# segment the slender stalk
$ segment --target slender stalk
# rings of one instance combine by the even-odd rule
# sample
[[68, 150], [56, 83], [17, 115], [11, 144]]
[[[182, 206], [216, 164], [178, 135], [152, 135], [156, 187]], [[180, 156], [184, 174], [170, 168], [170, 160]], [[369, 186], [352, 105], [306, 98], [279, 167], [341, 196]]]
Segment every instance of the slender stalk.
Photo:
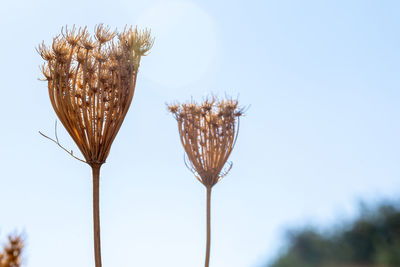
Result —
[[97, 165], [90, 166], [92, 167], [93, 183], [93, 214], [94, 236], [94, 249], [95, 263], [95, 267], [100, 267], [102, 266], [101, 261], [101, 256], [100, 233], [100, 221], [99, 198], [100, 176], [100, 172], [101, 164]]
[[168, 106], [169, 111], [173, 114], [178, 123], [178, 128], [181, 142], [184, 148], [189, 164], [184, 164], [192, 171], [195, 176], [207, 189], [207, 234], [205, 262], [205, 267], [209, 267], [210, 258], [211, 236], [211, 195], [212, 187], [229, 172], [232, 165], [231, 163], [226, 163], [235, 143], [239, 127], [235, 128], [239, 120], [239, 117], [243, 115], [243, 109], [239, 107], [237, 100], [227, 99], [218, 101], [215, 97], [211, 97], [200, 104], [192, 101], [185, 104], [174, 104]]
[[207, 186], [207, 239], [206, 250], [205, 267], [209, 267], [210, 255], [211, 236], [211, 191], [212, 187], [211, 186]]

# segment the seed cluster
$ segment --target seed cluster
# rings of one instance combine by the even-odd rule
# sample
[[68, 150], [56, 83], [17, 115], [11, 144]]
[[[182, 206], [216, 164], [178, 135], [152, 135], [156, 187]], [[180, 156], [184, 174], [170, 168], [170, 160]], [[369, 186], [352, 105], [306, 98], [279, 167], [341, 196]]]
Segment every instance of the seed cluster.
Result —
[[168, 106], [169, 111], [173, 114], [178, 123], [178, 126], [181, 142], [184, 148], [190, 164], [189, 168], [195, 175], [197, 179], [207, 187], [211, 188], [224, 176], [228, 173], [232, 165], [230, 164], [223, 170], [224, 167], [236, 141], [239, 127], [239, 117], [243, 115], [243, 111], [238, 105], [238, 101], [229, 99], [218, 101], [216, 98], [207, 99], [200, 104], [194, 102], [183, 104], [174, 104]]
[[9, 243], [4, 247], [4, 251], [0, 253], [0, 267], [19, 267], [21, 264], [21, 254], [23, 246], [23, 243], [21, 238], [17, 236], [13, 237], [9, 236]]
[[46, 62], [42, 65], [42, 72], [48, 84], [49, 95], [53, 107], [58, 117], [79, 148], [88, 164], [100, 164], [104, 163], [109, 153], [112, 143], [120, 128], [131, 103], [133, 97], [138, 70], [141, 58], [149, 51], [153, 44], [149, 31], [140, 31], [130, 28], [125, 28], [123, 32], [119, 34], [102, 25], [98, 25], [95, 30], [94, 40], [85, 28], [75, 28], [62, 30], [62, 34], [53, 39], [52, 45], [48, 47], [43, 43], [37, 49], [39, 53]]

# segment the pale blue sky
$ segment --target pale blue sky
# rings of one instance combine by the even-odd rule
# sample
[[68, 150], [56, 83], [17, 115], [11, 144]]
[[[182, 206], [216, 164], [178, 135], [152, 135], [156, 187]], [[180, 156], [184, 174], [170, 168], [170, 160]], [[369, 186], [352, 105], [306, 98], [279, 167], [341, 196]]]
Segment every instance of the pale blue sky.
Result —
[[[91, 31], [96, 23], [104, 23], [120, 29], [126, 24], [152, 27], [156, 40], [151, 54], [142, 61], [133, 103], [102, 172], [101, 189], [101, 214], [103, 266], [150, 266], [199, 267], [204, 265], [205, 235], [205, 190], [185, 167], [175, 121], [166, 111], [165, 102], [199, 99], [211, 92], [220, 95], [239, 96], [240, 103], [250, 107], [242, 121], [238, 141], [230, 159], [234, 164], [230, 173], [213, 190], [211, 267], [258, 267], [273, 257], [284, 243], [284, 229], [312, 223], [324, 226], [354, 216], [360, 199], [373, 202], [382, 198], [398, 198], [400, 194], [400, 33], [400, 1], [341, 0], [331, 1], [210, 1], [120, 1], [18, 1], [1, 3], [0, 13], [2, 61], [0, 65], [2, 105], [0, 173], [0, 236], [3, 241], [6, 234], [15, 230], [26, 232], [27, 244], [25, 255], [26, 266], [35, 267], [93, 266], [92, 240], [91, 180], [89, 167], [75, 160], [38, 134], [39, 129], [52, 136], [56, 117], [48, 99], [46, 84], [37, 80], [42, 60], [34, 48], [43, 40], [48, 43], [65, 24], [88, 25]], [[78, 151], [61, 126], [58, 134], [65, 146]]]

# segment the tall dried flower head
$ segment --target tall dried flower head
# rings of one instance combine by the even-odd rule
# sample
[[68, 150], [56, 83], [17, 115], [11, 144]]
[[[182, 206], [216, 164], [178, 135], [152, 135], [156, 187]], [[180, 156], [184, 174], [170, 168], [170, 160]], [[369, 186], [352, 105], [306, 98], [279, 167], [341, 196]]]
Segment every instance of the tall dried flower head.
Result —
[[62, 30], [62, 34], [54, 38], [51, 46], [47, 47], [44, 43], [40, 45], [37, 50], [45, 61], [42, 67], [44, 78], [48, 83], [48, 89], [51, 102], [58, 117], [70, 135], [73, 139], [89, 165], [96, 165], [104, 163], [110, 151], [111, 146], [120, 128], [131, 103], [133, 97], [140, 60], [142, 56], [146, 55], [152, 46], [153, 40], [150, 36], [150, 32], [146, 30], [140, 31], [136, 28], [125, 28], [120, 35], [101, 24], [96, 27], [93, 40], [86, 28], [75, 28]]
[[178, 123], [178, 128], [181, 142], [183, 146], [189, 161], [186, 165], [193, 172], [196, 177], [207, 189], [207, 238], [205, 263], [205, 267], [209, 266], [210, 259], [211, 225], [211, 191], [213, 186], [228, 173], [232, 166], [232, 163], [227, 164], [228, 159], [236, 142], [239, 129], [239, 119], [243, 114], [243, 109], [238, 106], [238, 101], [230, 99], [218, 101], [214, 96], [200, 104], [193, 102], [183, 104], [174, 104], [168, 106], [169, 111], [173, 114]]
[[183, 146], [189, 161], [188, 167], [200, 182], [207, 187], [212, 187], [223, 177], [227, 174], [232, 166], [231, 163], [226, 164], [234, 146], [236, 141], [239, 128], [239, 118], [243, 113], [242, 109], [238, 106], [238, 101], [230, 99], [218, 101], [214, 96], [200, 104], [193, 102], [182, 104], [174, 104], [168, 106], [169, 111], [173, 114], [178, 123], [178, 128], [181, 142]]
[[19, 267], [21, 264], [21, 257], [23, 246], [23, 242], [20, 236], [9, 236], [8, 239], [8, 244], [4, 246], [3, 252], [0, 252], [0, 267]]
[[100, 168], [107, 158], [114, 140], [123, 122], [131, 103], [134, 93], [141, 57], [146, 55], [153, 45], [153, 41], [148, 30], [140, 31], [136, 28], [125, 28], [123, 32], [119, 34], [100, 24], [95, 29], [94, 39], [91, 37], [86, 28], [75, 28], [62, 30], [61, 34], [54, 38], [51, 46], [47, 47], [44, 43], [40, 45], [37, 50], [45, 61], [42, 67], [44, 79], [48, 84], [48, 89], [51, 103], [58, 117], [84, 156], [85, 160], [79, 159], [59, 144], [56, 133], [56, 140], [46, 137], [52, 140], [74, 157], [90, 165], [92, 169], [93, 181], [94, 250], [96, 267], [101, 267], [99, 195]]

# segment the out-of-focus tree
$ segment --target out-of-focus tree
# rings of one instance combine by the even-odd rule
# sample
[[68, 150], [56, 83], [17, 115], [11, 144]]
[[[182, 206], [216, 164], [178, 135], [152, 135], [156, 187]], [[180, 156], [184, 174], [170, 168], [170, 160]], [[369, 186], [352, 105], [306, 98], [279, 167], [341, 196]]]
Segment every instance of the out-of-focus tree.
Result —
[[390, 203], [384, 203], [373, 209], [363, 208], [360, 216], [346, 227], [331, 230], [326, 233], [321, 232], [312, 227], [310, 227], [289, 233], [289, 244], [287, 249], [273, 263], [265, 266], [278, 267], [383, 267], [400, 267], [400, 208]]

